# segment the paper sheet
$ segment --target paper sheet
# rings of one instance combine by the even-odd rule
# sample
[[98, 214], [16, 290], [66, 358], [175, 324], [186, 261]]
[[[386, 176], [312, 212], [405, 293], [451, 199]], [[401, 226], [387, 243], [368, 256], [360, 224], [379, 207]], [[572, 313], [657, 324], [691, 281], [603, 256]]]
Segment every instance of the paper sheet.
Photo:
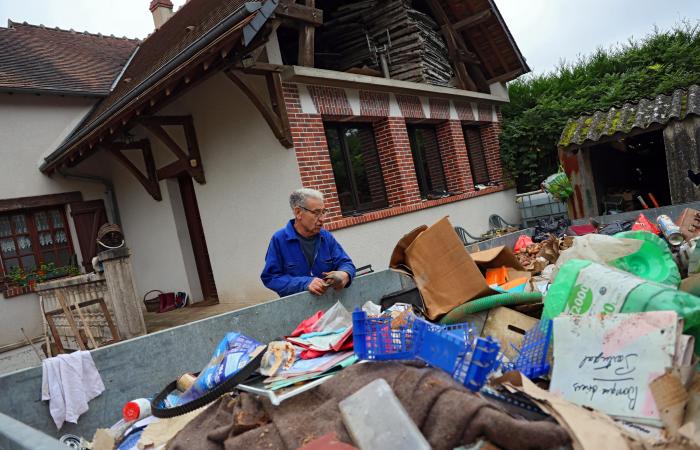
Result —
[[550, 391], [561, 394], [564, 398], [574, 403], [595, 408], [621, 419], [657, 425], [661, 424], [660, 416], [648, 384], [665, 373], [666, 368], [671, 367], [680, 335], [677, 314], [671, 310], [644, 313], [585, 316], [561, 316], [554, 319], [554, 364]]

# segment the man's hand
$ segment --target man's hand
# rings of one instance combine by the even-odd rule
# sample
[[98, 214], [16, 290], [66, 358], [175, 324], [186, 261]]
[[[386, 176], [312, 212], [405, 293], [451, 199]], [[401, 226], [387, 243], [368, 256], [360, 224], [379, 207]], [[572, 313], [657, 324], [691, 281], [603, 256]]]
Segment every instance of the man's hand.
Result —
[[319, 296], [324, 294], [328, 287], [328, 285], [322, 279], [318, 278], [314, 278], [309, 284], [307, 288], [308, 291], [313, 294]]
[[333, 271], [329, 272], [323, 272], [325, 284], [329, 287], [332, 286], [337, 290], [343, 289], [349, 282], [351, 280], [347, 272], [341, 271]]

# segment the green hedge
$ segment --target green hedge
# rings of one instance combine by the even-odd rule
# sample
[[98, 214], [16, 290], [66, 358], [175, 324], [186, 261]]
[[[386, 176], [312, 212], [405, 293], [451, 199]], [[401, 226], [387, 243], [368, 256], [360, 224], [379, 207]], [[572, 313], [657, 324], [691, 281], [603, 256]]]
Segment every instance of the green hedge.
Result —
[[507, 85], [511, 102], [502, 108], [503, 126], [501, 137], [501, 151], [504, 167], [516, 182], [520, 192], [538, 189], [540, 182], [557, 169], [558, 163], [556, 146], [567, 119], [633, 101], [700, 83], [700, 25], [684, 22], [670, 31], [662, 32], [657, 29], [641, 40], [630, 40], [625, 44], [609, 49], [598, 49], [595, 53], [570, 64], [563, 64], [552, 73], [522, 77]]

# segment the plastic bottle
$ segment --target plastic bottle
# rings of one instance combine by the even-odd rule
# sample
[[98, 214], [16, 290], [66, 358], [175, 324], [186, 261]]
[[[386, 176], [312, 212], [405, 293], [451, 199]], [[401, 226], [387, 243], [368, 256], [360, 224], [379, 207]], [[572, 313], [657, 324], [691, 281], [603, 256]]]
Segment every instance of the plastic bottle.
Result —
[[666, 285], [651, 282], [608, 266], [584, 260], [572, 259], [563, 264], [558, 273], [546, 296], [542, 320], [550, 319], [564, 313], [574, 314], [625, 313], [667, 310], [676, 311], [684, 320], [684, 332], [696, 337], [696, 352], [700, 341], [700, 298]]
[[151, 415], [151, 403], [149, 399], [143, 398], [139, 398], [134, 400], [127, 402], [124, 406], [122, 411], [124, 420], [128, 422], [133, 421], [140, 420], [145, 418]]

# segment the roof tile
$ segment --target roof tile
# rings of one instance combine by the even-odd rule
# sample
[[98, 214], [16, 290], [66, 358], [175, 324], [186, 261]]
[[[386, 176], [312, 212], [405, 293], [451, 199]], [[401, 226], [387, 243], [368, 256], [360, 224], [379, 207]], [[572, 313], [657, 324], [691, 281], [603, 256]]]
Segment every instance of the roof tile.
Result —
[[7, 29], [0, 27], [0, 90], [31, 90], [100, 96], [108, 95], [112, 83], [140, 41], [134, 39], [118, 38], [58, 29], [9, 21]]

